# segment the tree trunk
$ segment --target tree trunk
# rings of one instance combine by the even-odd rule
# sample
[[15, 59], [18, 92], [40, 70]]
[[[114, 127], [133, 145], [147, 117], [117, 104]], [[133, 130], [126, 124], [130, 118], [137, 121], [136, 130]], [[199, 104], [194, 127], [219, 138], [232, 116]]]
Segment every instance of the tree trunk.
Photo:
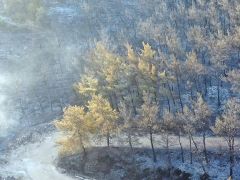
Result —
[[210, 75], [209, 80], [209, 84], [211, 88], [212, 86], [212, 77]]
[[220, 95], [220, 80], [218, 78], [217, 90], [217, 94], [218, 106], [222, 105], [221, 104]]
[[80, 139], [80, 145], [83, 151], [85, 157], [86, 155], [86, 149], [83, 142], [81, 133], [78, 131], [78, 135]]
[[84, 155], [85, 157], [86, 155], [86, 149], [82, 143], [82, 147]]
[[207, 78], [208, 77], [204, 76], [204, 88], [205, 86], [204, 96], [206, 96], [208, 91], [207, 90]]
[[193, 138], [192, 134], [190, 135], [193, 143], [197, 151], [198, 151], [198, 147], [197, 144]]
[[184, 153], [181, 141], [181, 133], [178, 134], [178, 139], [181, 151], [182, 164], [183, 162], [184, 164]]
[[232, 137], [231, 139], [230, 137], [229, 144], [229, 155], [230, 167], [229, 171], [230, 169], [230, 173], [229, 175], [233, 180], [233, 175], [234, 161], [234, 137]]
[[113, 93], [113, 100], [115, 108], [117, 112], [121, 112], [119, 110], [118, 103], [118, 99], [116, 93]]
[[80, 161], [80, 167], [82, 172], [85, 172], [85, 165], [87, 161], [87, 154], [86, 149], [83, 142], [82, 137], [79, 131], [78, 134], [80, 138], [80, 145], [83, 151], [83, 156], [84, 157], [80, 158], [81, 163]]
[[194, 100], [193, 93], [193, 89], [192, 86], [190, 90], [191, 98], [193, 100]]
[[107, 136], [107, 146], [110, 147], [110, 135], [108, 131]]
[[207, 154], [206, 143], [206, 135], [204, 131], [203, 136], [203, 144], [204, 150], [203, 150], [205, 158], [206, 163], [208, 164], [209, 163]]
[[130, 132], [128, 135], [128, 140], [131, 151], [133, 152], [132, 139]]
[[169, 82], [167, 82], [167, 85], [171, 96], [173, 101], [174, 106], [175, 105], [175, 101], [171, 88], [169, 84]]
[[157, 161], [156, 156], [156, 155], [153, 142], [153, 137], [152, 128], [150, 128], [150, 133], [149, 131], [150, 135], [150, 140], [152, 151], [153, 157], [153, 161], [156, 162]]
[[171, 158], [169, 150], [169, 137], [168, 132], [166, 136], [168, 137], [166, 137], [166, 141], [167, 155], [168, 163], [168, 167], [171, 168]]
[[189, 136], [189, 140], [190, 154], [190, 163], [192, 164], [193, 163], [192, 158], [192, 140], [190, 134]]
[[198, 83], [196, 78], [192, 78], [194, 79], [195, 87], [197, 92], [201, 92], [200, 91], [198, 87]]
[[177, 82], [178, 94], [179, 98], [182, 111], [183, 114], [183, 105], [181, 96], [180, 85], [179, 79], [177, 76]]
[[169, 112], [171, 112], [171, 107], [170, 102], [168, 97], [167, 96], [168, 109]]
[[132, 92], [130, 90], [129, 92], [131, 96], [132, 108], [135, 116], [137, 113], [137, 112], [133, 98]]
[[193, 143], [196, 149], [197, 154], [197, 158], [198, 158], [202, 168], [204, 172], [205, 174], [206, 172], [206, 170], [203, 163], [201, 158], [200, 157], [201, 155], [198, 148], [197, 144], [194, 139], [191, 133], [190, 132], [190, 136]]

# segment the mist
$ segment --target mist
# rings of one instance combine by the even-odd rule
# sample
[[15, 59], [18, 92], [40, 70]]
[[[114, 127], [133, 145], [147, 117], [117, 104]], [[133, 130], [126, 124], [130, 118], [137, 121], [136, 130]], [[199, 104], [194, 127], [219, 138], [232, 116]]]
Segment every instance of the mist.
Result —
[[240, 3], [236, 0], [209, 1], [199, 0], [52, 0], [0, 0], [0, 179], [47, 180], [58, 179], [62, 180], [83, 179], [123, 180], [140, 179], [214, 179], [240, 178], [239, 169], [240, 125], [239, 110], [240, 88], [240, 60], [240, 33], [239, 29]]

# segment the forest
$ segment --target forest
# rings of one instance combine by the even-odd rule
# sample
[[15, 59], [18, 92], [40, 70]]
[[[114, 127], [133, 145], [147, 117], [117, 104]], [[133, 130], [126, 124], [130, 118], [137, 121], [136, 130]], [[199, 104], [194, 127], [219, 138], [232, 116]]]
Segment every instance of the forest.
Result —
[[[81, 43], [85, 45], [80, 54], [71, 54], [67, 57], [76, 57], [77, 65], [72, 73], [79, 75], [69, 87], [74, 95], [74, 101], [63, 104], [61, 113], [50, 121], [60, 134], [56, 141], [58, 152], [57, 164], [67, 175], [82, 175], [96, 179], [189, 179], [240, 179], [240, 138], [240, 4], [239, 0], [144, 0], [132, 1], [126, 0], [98, 1], [75, 1], [67, 2], [63, 0], [57, 3], [74, 3], [79, 4], [86, 15], [81, 22], [73, 21], [63, 29], [78, 23], [77, 27], [71, 30], [65, 35], [64, 30], [58, 32], [56, 47], [62, 47], [63, 53], [66, 42], [77, 46]], [[10, 1], [5, 2], [6, 13], [14, 22], [54, 31], [59, 28], [53, 26], [47, 15], [47, 2], [39, 0], [22, 0], [17, 3]], [[67, 39], [73, 34], [72, 40]], [[5, 26], [0, 20], [0, 25]], [[81, 31], [86, 31], [84, 36]]]

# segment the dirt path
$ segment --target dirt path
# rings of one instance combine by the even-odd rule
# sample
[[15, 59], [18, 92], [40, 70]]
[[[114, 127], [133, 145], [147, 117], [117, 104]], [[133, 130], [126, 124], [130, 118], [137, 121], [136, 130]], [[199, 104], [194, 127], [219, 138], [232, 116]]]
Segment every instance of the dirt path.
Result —
[[47, 136], [43, 142], [29, 144], [25, 145], [15, 150], [10, 154], [9, 158], [9, 164], [5, 167], [1, 168], [2, 173], [6, 175], [22, 178], [25, 180], [54, 180], [52, 179], [61, 180], [65, 180], [82, 179], [86, 180], [88, 178], [80, 177], [72, 178], [60, 173], [56, 168], [54, 164], [54, 160], [56, 159], [57, 155], [57, 148], [55, 144], [58, 135], [55, 132], [55, 134]]

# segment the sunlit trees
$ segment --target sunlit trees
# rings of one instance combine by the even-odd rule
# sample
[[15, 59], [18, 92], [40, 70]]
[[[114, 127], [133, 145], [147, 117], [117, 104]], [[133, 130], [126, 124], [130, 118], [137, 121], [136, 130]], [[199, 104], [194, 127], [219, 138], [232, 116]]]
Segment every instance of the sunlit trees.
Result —
[[82, 77], [80, 82], [75, 84], [74, 85], [74, 90], [82, 96], [88, 97], [88, 98], [96, 94], [101, 92], [101, 90], [99, 86], [98, 80], [94, 77], [89, 75], [86, 75]]
[[153, 135], [157, 129], [159, 124], [158, 121], [158, 106], [154, 103], [152, 94], [146, 93], [145, 92], [143, 99], [144, 97], [144, 102], [140, 109], [139, 108], [140, 120], [140, 127], [141, 127], [143, 131], [147, 132], [149, 135], [150, 142], [152, 150], [153, 157], [153, 161], [155, 162], [157, 161], [156, 154], [154, 146], [154, 142]]
[[118, 115], [116, 111], [112, 109], [109, 102], [100, 95], [94, 95], [88, 103], [87, 107], [88, 111], [86, 111], [86, 108], [78, 106], [70, 106], [64, 109], [63, 118], [59, 120], [55, 121], [56, 127], [64, 133], [64, 138], [58, 142], [61, 146], [61, 150], [60, 152], [64, 154], [77, 152], [81, 149], [86, 155], [86, 145], [89, 141], [89, 135], [95, 136], [96, 135], [100, 137], [106, 137], [108, 148], [110, 145], [110, 140], [111, 136], [118, 131], [117, 123]]
[[175, 82], [175, 78], [176, 79], [174, 76], [170, 75], [165, 71], [164, 71], [160, 73], [158, 73], [158, 84], [160, 84], [160, 89], [158, 86], [158, 90], [161, 96], [166, 97], [168, 104], [168, 109], [170, 113], [172, 109], [171, 108], [171, 104], [170, 100], [172, 100], [174, 106], [176, 104], [175, 101], [176, 101], [175, 98], [175, 94], [172, 89], [170, 84]]
[[184, 105], [183, 104], [182, 98], [181, 85], [181, 81], [183, 70], [182, 62], [176, 59], [176, 57], [173, 57], [173, 58], [172, 62], [168, 65], [172, 72], [173, 72], [174, 76], [176, 79], [177, 87], [178, 97], [179, 99], [182, 112], [183, 112]]
[[123, 69], [123, 61], [122, 57], [117, 54], [114, 53], [108, 49], [104, 43], [98, 42], [96, 46], [91, 55], [90, 61], [91, 65], [88, 66], [88, 69], [98, 81], [101, 90], [100, 94], [108, 98], [109, 102], [110, 102], [112, 107], [116, 109], [118, 112], [118, 106], [119, 100], [117, 95], [119, 91], [118, 91], [121, 86], [120, 81], [120, 77], [122, 73]]
[[[201, 92], [201, 90], [199, 84], [199, 80], [202, 74], [203, 76], [204, 72], [204, 68], [202, 64], [198, 62], [198, 59], [196, 53], [192, 52], [187, 54], [187, 58], [185, 66], [187, 73], [188, 71], [187, 76], [189, 77], [187, 77], [190, 82], [195, 85], [195, 90], [196, 88], [197, 92]], [[193, 96], [193, 87], [191, 87], [191, 96]]]
[[197, 101], [193, 103], [193, 110], [194, 114], [193, 119], [193, 124], [196, 130], [197, 131], [202, 132], [203, 142], [203, 150], [205, 158], [205, 160], [208, 164], [207, 148], [206, 147], [206, 133], [210, 128], [210, 123], [211, 111], [207, 104], [208, 103], [205, 103], [201, 95], [199, 93], [198, 96]]
[[[221, 104], [230, 96], [237, 96], [240, 90], [239, 63], [240, 50], [239, 45], [239, 8], [235, 0], [209, 1], [202, 0], [188, 1], [168, 1], [162, 2], [154, 1], [149, 4], [146, 0], [142, 0], [139, 4], [147, 7], [143, 8], [140, 20], [134, 19], [133, 31], [139, 31], [137, 36], [135, 32], [134, 37], [129, 34], [124, 35], [120, 31], [121, 36], [116, 38], [122, 41], [130, 42], [127, 44], [102, 43], [107, 41], [103, 36], [103, 41], [94, 44], [94, 48], [90, 49], [86, 62], [85, 72], [79, 83], [75, 85], [75, 89], [81, 96], [85, 96], [89, 103], [84, 102], [87, 120], [93, 121], [97, 128], [94, 135], [106, 137], [108, 147], [110, 143], [110, 137], [118, 132], [125, 137], [133, 153], [133, 137], [143, 134], [149, 135], [153, 158], [153, 162], [157, 160], [155, 151], [154, 134], [162, 132], [166, 144], [169, 160], [170, 158], [169, 135], [178, 136], [178, 141], [181, 151], [181, 159], [184, 163], [184, 144], [181, 139], [183, 135], [187, 136], [189, 142], [190, 158], [190, 163], [193, 163], [194, 146], [196, 155], [203, 168], [203, 160], [210, 164], [210, 156], [207, 152], [206, 138], [209, 132], [210, 126], [221, 110]], [[225, 109], [223, 116], [217, 119], [215, 132], [222, 136], [229, 137], [229, 132], [223, 132], [223, 124], [236, 128], [235, 120], [229, 116], [233, 114], [233, 107]], [[203, 151], [200, 146], [195, 140], [200, 134], [202, 137]], [[223, 80], [231, 83], [234, 94], [228, 93], [229, 87]], [[217, 105], [215, 108], [211, 98], [217, 98]], [[137, 23], [139, 27], [134, 27]], [[235, 134], [237, 130], [233, 129]], [[155, 3], [159, 3], [157, 7]]]
[[[184, 151], [181, 138], [185, 131], [184, 130], [185, 120], [181, 112], [175, 114], [166, 110], [165, 109], [163, 114], [162, 121], [160, 124], [160, 127], [159, 127], [163, 135], [164, 134], [168, 134], [164, 136], [168, 137], [167, 138], [167, 142], [169, 142], [168, 138], [169, 134], [175, 135], [178, 136], [178, 143], [180, 148], [181, 154], [181, 159], [183, 163], [185, 162], [184, 153]], [[167, 145], [167, 150], [169, 147], [167, 143]], [[166, 151], [169, 153], [169, 150]], [[168, 156], [170, 156], [169, 154]]]
[[174, 117], [174, 128], [173, 132], [178, 136], [178, 142], [180, 147], [181, 153], [181, 158], [183, 163], [185, 162], [184, 153], [184, 151], [181, 138], [184, 133], [185, 133], [184, 129], [184, 125], [185, 123], [180, 114], [181, 113], [178, 113], [174, 115], [175, 119]]
[[90, 101], [89, 100], [88, 105], [87, 107], [89, 111], [87, 117], [92, 120], [97, 128], [97, 130], [96, 135], [100, 137], [105, 137], [106, 139], [107, 144], [108, 148], [110, 146], [110, 142], [111, 136], [117, 133], [118, 132], [117, 121], [119, 117], [117, 112], [113, 109], [108, 101], [100, 95], [94, 95]]
[[136, 118], [134, 116], [133, 110], [125, 103], [121, 103], [120, 108], [120, 116], [123, 120], [123, 123], [121, 127], [121, 131], [127, 136], [127, 140], [130, 148], [133, 153], [133, 139], [136, 133], [137, 125]]
[[56, 127], [64, 133], [63, 135], [64, 135], [63, 139], [60, 139], [58, 143], [62, 146], [61, 147], [60, 153], [63, 154], [75, 153], [79, 151], [83, 151], [85, 155], [86, 153], [86, 146], [89, 142], [89, 136], [92, 129], [93, 131], [93, 125], [91, 120], [86, 118], [86, 113], [83, 107], [74, 106], [70, 106], [64, 109], [64, 111], [63, 118], [59, 120], [55, 121], [55, 123]]
[[[160, 127], [162, 133], [165, 141], [166, 143], [167, 156], [168, 162], [168, 166], [171, 167], [171, 157], [169, 149], [170, 140], [169, 139], [169, 135], [174, 133], [174, 132], [176, 125], [176, 120], [175, 116], [171, 113], [169, 111], [165, 110], [164, 113]], [[183, 157], [183, 153], [182, 155], [182, 159], [184, 162]]]
[[228, 58], [228, 45], [227, 36], [223, 35], [220, 31], [219, 34], [215, 35], [218, 37], [215, 39], [214, 38], [212, 43], [211, 41], [211, 58], [212, 66], [213, 70], [212, 73], [216, 80], [217, 84], [217, 103], [219, 107], [221, 104], [221, 97], [220, 90], [222, 83], [222, 78], [224, 73], [226, 69], [226, 62]]
[[223, 114], [217, 119], [215, 124], [214, 131], [216, 134], [222, 136], [226, 141], [228, 145], [229, 151], [230, 172], [229, 176], [233, 178], [233, 173], [235, 154], [235, 139], [239, 132], [240, 128], [240, 104], [238, 100], [236, 99], [231, 99], [226, 103], [225, 108]]
[[144, 91], [148, 91], [155, 95], [155, 99], [156, 99], [157, 91], [156, 83], [157, 77], [157, 71], [156, 67], [153, 63], [154, 59], [154, 57], [156, 53], [148, 43], [144, 43], [143, 41], [143, 49], [141, 50], [140, 59], [138, 64], [138, 68], [140, 73], [140, 79], [139, 77], [141, 93], [142, 92]]
[[133, 112], [136, 116], [137, 112], [137, 108], [141, 101], [142, 101], [140, 89], [140, 84], [139, 79], [140, 73], [138, 69], [139, 58], [137, 54], [131, 45], [127, 44], [126, 46], [127, 52], [126, 62], [125, 63], [123, 72], [124, 76], [121, 76], [125, 78], [121, 82], [121, 84], [127, 88], [124, 88], [128, 90], [128, 94], [124, 95], [124, 100], [126, 103], [130, 103], [132, 104], [131, 108], [133, 108]]
[[188, 136], [189, 144], [190, 158], [190, 162], [192, 165], [193, 161], [193, 151], [192, 144], [193, 142], [197, 150], [197, 146], [194, 140], [193, 139], [193, 135], [196, 131], [196, 130], [193, 124], [193, 118], [194, 114], [193, 113], [189, 108], [190, 107], [184, 106], [183, 111], [182, 113], [178, 113], [177, 115], [179, 119], [183, 124], [183, 129], [184, 133]]

